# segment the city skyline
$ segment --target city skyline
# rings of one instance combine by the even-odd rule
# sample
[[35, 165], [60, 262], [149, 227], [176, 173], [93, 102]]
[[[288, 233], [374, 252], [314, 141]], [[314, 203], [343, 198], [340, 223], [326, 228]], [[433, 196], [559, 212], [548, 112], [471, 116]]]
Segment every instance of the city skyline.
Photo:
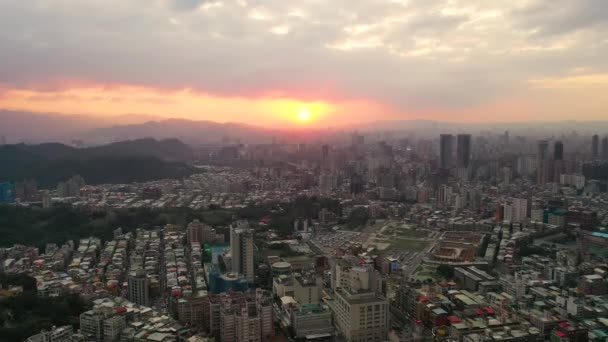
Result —
[[139, 1], [124, 2], [23, 2], [11, 1], [0, 3], [0, 15], [4, 34], [0, 34], [0, 48], [6, 53], [0, 66], [0, 110], [88, 115], [95, 118], [135, 113], [160, 117], [245, 123], [273, 128], [292, 127], [336, 127], [380, 120], [404, 120], [421, 119], [458, 122], [507, 122], [583, 120], [605, 120], [607, 101], [602, 95], [608, 87], [605, 56], [608, 51], [606, 9], [598, 0], [575, 1], [437, 1], [335, 2], [330, 6], [317, 2], [200, 1], [192, 0]]

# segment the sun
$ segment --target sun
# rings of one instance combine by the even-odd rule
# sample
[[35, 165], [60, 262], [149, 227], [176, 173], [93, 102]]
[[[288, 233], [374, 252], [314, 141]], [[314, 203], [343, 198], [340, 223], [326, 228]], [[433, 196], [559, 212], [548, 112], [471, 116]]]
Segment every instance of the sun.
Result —
[[305, 122], [309, 120], [311, 116], [311, 111], [306, 108], [300, 108], [297, 113], [297, 117], [300, 121]]

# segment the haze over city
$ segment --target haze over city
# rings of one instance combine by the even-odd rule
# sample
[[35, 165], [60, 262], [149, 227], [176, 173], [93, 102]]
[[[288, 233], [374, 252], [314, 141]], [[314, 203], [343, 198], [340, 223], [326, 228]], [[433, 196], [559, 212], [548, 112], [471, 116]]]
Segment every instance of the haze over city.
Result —
[[608, 0], [0, 0], [0, 342], [608, 342]]
[[134, 114], [154, 118], [179, 118], [242, 123], [270, 128], [299, 127], [325, 128], [340, 127], [374, 121], [419, 119], [458, 122], [590, 121], [606, 119], [608, 80], [608, 8], [603, 0], [555, 1], [525, 0], [332, 1], [160, 0], [135, 0], [71, 1], [0, 1], [0, 109], [16, 112], [75, 114], [96, 120]]

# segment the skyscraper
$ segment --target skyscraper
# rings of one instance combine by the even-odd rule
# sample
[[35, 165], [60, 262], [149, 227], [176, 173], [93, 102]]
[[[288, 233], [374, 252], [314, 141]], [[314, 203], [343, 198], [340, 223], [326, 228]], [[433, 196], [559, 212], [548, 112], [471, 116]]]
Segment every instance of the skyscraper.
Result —
[[554, 145], [554, 160], [563, 160], [564, 151], [564, 147], [562, 142], [560, 141], [556, 141]]
[[472, 173], [471, 160], [471, 134], [459, 134], [457, 137], [457, 149], [456, 158], [457, 174], [458, 178], [462, 180], [467, 181], [471, 178]]
[[254, 281], [254, 258], [253, 254], [254, 250], [254, 231], [250, 229], [247, 221], [241, 221], [230, 226], [230, 240], [232, 271], [241, 274], [251, 283]]
[[453, 153], [453, 135], [449, 134], [440, 134], [440, 163], [439, 167], [442, 169], [448, 169], [452, 165]]
[[539, 140], [538, 143], [538, 159], [539, 161], [548, 159], [548, 145], [549, 147], [548, 141], [544, 140]]
[[592, 136], [592, 157], [597, 158], [599, 155], [599, 137], [597, 134]]
[[457, 165], [460, 169], [460, 167], [467, 168], [470, 166], [471, 154], [471, 134], [459, 134], [457, 137]]
[[137, 269], [135, 274], [129, 275], [127, 280], [128, 282], [128, 300], [136, 304], [145, 306], [149, 306], [149, 293], [148, 280], [144, 270], [142, 269]]
[[602, 157], [604, 158], [608, 158], [608, 136], [607, 136], [602, 139], [602, 145], [601, 143], [602, 149]]
[[329, 167], [329, 146], [327, 145], [322, 145], [322, 165], [323, 169], [328, 169]]

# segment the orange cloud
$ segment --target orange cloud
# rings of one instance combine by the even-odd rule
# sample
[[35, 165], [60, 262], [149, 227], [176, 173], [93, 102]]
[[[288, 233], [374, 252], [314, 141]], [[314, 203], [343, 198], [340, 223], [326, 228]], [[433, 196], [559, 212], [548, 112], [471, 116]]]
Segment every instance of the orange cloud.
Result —
[[[126, 113], [146, 114], [155, 116], [199, 120], [210, 120], [218, 122], [239, 122], [272, 128], [301, 127], [327, 128], [388, 118], [399, 118], [398, 114], [390, 108], [368, 100], [346, 100], [338, 101], [316, 100], [272, 96], [268, 97], [223, 96], [207, 94], [188, 88], [176, 90], [160, 89], [142, 86], [114, 84], [100, 85], [84, 82], [63, 82], [60, 87], [46, 88], [7, 88], [0, 90], [0, 108], [10, 110], [105, 116], [122, 115]], [[298, 114], [303, 110], [309, 111], [310, 118], [305, 121], [298, 119]]]

